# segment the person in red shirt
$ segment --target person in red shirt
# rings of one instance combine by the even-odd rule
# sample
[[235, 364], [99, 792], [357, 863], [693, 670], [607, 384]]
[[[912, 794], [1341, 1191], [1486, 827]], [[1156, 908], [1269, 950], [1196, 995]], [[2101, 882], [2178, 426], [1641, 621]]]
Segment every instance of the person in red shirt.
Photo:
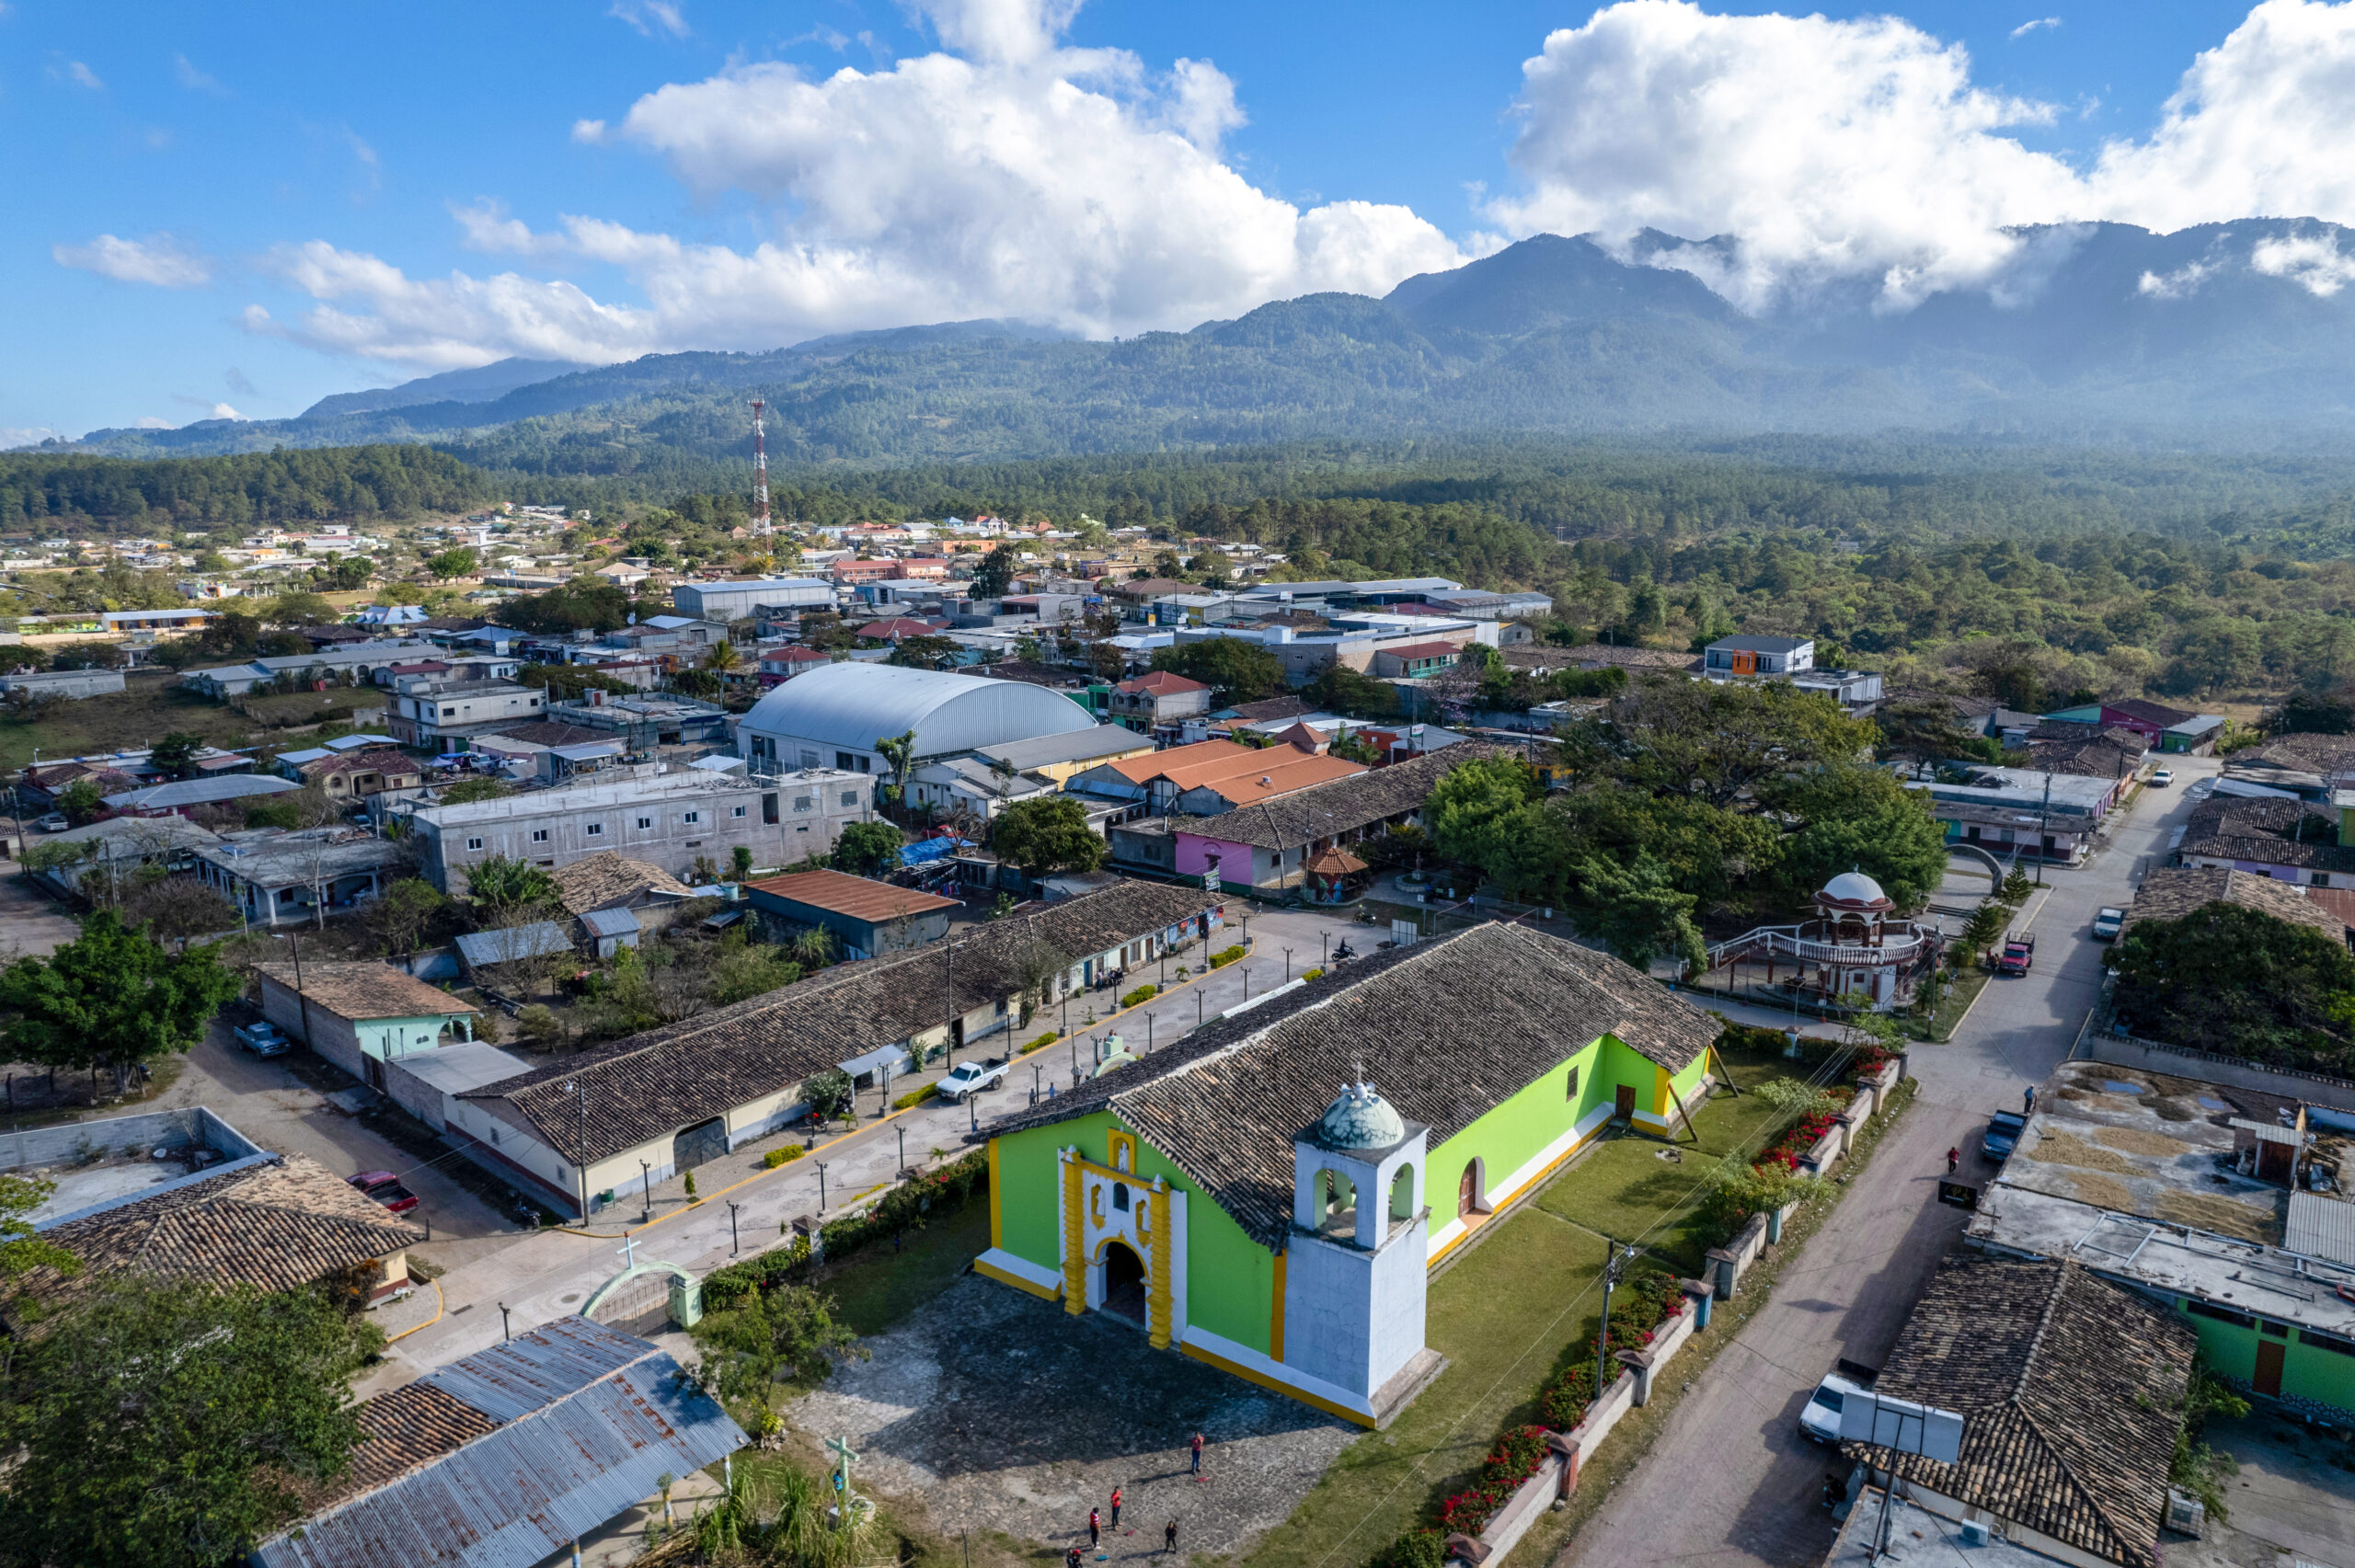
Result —
[[1112, 1490], [1109, 1500], [1110, 1518], [1110, 1527], [1116, 1533], [1119, 1529], [1123, 1495], [1120, 1486], [1117, 1485]]
[[1099, 1511], [1091, 1507], [1088, 1518], [1088, 1531], [1090, 1538], [1091, 1547], [1100, 1547], [1101, 1521]]
[[1950, 1147], [1947, 1156], [1949, 1175], [1953, 1175], [1958, 1171], [1960, 1155], [1959, 1148]]

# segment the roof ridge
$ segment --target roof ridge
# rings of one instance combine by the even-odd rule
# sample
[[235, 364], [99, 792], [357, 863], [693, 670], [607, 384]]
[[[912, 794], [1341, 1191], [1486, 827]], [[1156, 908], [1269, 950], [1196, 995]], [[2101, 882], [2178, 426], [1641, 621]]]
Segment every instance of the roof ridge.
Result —
[[2063, 1451], [2044, 1430], [2033, 1413], [2015, 1402], [2009, 1402], [2025, 1428], [2050, 1458], [2051, 1461], [2065, 1479], [2071, 1490], [2097, 1519], [2116, 1548], [2132, 1560], [2132, 1550], [2108, 1508], [2095, 1492], [2085, 1484]]

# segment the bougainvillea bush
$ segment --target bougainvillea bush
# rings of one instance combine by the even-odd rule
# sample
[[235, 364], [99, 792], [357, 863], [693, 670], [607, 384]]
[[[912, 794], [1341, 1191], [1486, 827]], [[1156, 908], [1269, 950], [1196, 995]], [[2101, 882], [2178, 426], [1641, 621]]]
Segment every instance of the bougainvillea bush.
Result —
[[1500, 1437], [1465, 1489], [1444, 1500], [1438, 1508], [1437, 1522], [1442, 1532], [1474, 1535], [1481, 1530], [1520, 1486], [1536, 1473], [1545, 1458], [1547, 1427], [1530, 1425], [1509, 1431]]

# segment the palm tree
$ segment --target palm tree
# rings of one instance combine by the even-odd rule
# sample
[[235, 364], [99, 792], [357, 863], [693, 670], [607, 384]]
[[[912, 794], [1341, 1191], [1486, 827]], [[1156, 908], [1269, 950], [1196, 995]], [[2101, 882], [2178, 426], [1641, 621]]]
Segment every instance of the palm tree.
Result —
[[714, 645], [704, 658], [703, 668], [725, 678], [741, 669], [743, 664], [742, 657], [730, 641], [723, 641]]

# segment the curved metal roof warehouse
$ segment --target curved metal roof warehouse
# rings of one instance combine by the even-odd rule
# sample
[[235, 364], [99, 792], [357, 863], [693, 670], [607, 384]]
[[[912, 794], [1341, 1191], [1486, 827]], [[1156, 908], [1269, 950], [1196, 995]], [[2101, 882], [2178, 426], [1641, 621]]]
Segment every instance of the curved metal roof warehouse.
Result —
[[[875, 742], [913, 730], [918, 758], [949, 755], [980, 747], [1092, 729], [1097, 721], [1063, 694], [1028, 683], [859, 662], [838, 662], [800, 675], [772, 691], [747, 714], [739, 729], [741, 754], [786, 769], [812, 766], [872, 768], [880, 761]], [[845, 765], [841, 753], [856, 760]]]

